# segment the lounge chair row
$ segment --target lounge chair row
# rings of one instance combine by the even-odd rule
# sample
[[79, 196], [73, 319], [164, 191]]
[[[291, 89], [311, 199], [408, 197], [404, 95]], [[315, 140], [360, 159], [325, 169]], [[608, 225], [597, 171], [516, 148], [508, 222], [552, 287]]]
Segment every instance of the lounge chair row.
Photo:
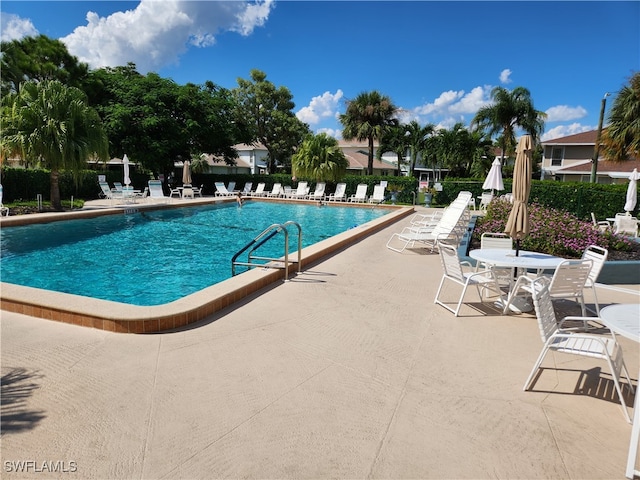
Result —
[[[358, 185], [357, 193], [348, 198], [346, 194], [346, 183], [338, 183], [335, 192], [327, 195], [325, 191], [326, 186], [326, 182], [317, 182], [314, 192], [311, 192], [307, 181], [300, 181], [295, 190], [288, 186], [283, 186], [282, 183], [274, 183], [272, 190], [265, 190], [266, 184], [263, 182], [258, 183], [256, 189], [252, 191], [253, 183], [248, 181], [241, 191], [235, 190], [235, 182], [230, 182], [228, 186], [221, 182], [215, 182], [216, 191], [215, 196], [234, 196], [239, 193], [244, 196], [275, 198], [279, 198], [302, 199], [320, 201], [347, 201], [366, 202], [368, 197], [366, 196], [367, 184]], [[374, 195], [371, 201], [379, 202], [384, 200], [384, 187], [376, 186], [379, 190], [374, 189]]]

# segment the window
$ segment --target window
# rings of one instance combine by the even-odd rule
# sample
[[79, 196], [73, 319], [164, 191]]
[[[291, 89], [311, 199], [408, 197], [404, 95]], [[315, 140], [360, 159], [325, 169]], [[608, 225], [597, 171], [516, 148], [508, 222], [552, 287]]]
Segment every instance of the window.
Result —
[[555, 147], [552, 149], [551, 166], [560, 166], [562, 165], [563, 153], [563, 148], [561, 147]]

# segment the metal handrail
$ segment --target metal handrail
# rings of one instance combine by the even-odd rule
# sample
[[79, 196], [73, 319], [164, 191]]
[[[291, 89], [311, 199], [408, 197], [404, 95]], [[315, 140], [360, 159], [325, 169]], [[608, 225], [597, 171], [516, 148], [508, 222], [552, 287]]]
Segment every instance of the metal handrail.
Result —
[[[252, 261], [257, 260], [265, 260], [275, 262], [281, 262], [281, 258], [261, 257], [253, 254], [257, 249], [283, 230], [285, 236], [284, 257], [285, 280], [288, 280], [288, 268], [289, 264], [294, 262], [289, 262], [289, 233], [286, 226], [295, 225], [298, 229], [298, 272], [301, 271], [302, 230], [298, 222], [288, 221], [283, 224], [273, 224], [263, 231], [235, 254], [232, 258], [232, 276], [236, 276], [236, 271], [235, 267], [240, 265], [244, 266], [253, 267], [258, 266]], [[242, 262], [237, 260], [239, 256], [248, 250], [247, 258], [248, 262]], [[260, 266], [275, 268], [280, 268], [275, 266], [266, 264], [260, 264]]]

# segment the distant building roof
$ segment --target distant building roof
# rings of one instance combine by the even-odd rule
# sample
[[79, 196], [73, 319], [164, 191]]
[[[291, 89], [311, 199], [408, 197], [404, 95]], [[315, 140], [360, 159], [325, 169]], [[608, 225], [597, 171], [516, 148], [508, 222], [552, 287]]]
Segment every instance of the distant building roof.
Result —
[[[627, 178], [635, 167], [640, 171], [640, 160], [636, 159], [622, 162], [614, 162], [607, 160], [599, 160], [597, 170], [598, 174], [607, 174], [616, 178]], [[587, 174], [591, 172], [591, 161], [587, 161], [556, 170], [555, 174]]]
[[580, 133], [548, 140], [541, 142], [542, 145], [595, 145], [597, 134], [597, 130], [592, 130], [590, 131], [582, 132]]

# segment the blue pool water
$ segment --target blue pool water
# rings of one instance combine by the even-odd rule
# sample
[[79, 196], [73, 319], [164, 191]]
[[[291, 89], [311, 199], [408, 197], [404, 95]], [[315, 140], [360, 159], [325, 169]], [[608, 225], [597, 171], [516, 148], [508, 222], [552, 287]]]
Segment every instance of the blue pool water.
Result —
[[[236, 252], [272, 224], [292, 220], [301, 224], [303, 248], [386, 214], [383, 209], [342, 207], [256, 202], [248, 202], [241, 209], [232, 204], [160, 210], [17, 227], [3, 228], [0, 234], [0, 273], [2, 281], [21, 285], [138, 305], [159, 305], [178, 299], [231, 277], [231, 259]], [[278, 258], [283, 255], [284, 238], [279, 235], [257, 251], [260, 256]], [[290, 252], [295, 252], [298, 244], [297, 227], [288, 227]]]

